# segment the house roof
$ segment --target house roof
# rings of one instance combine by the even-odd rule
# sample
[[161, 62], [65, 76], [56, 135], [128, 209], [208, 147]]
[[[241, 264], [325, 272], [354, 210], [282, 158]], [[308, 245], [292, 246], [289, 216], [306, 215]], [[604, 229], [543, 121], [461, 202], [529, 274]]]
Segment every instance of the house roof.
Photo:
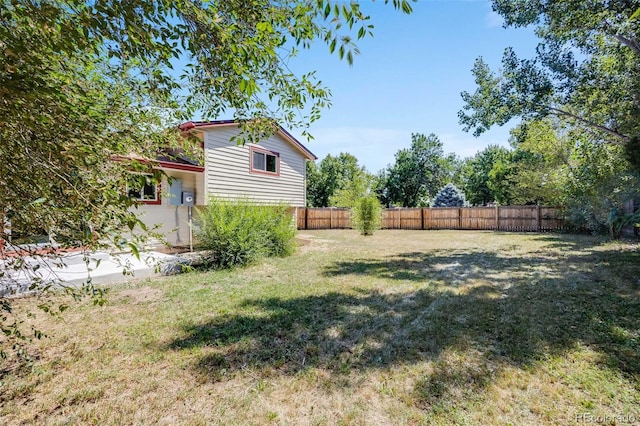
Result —
[[[189, 131], [193, 129], [205, 130], [211, 128], [230, 126], [239, 126], [238, 122], [234, 120], [214, 120], [212, 121], [190, 121], [182, 124], [178, 127], [183, 131]], [[281, 126], [278, 124], [277, 133], [296, 148], [308, 159], [312, 161], [317, 159], [318, 157], [314, 154]]]
[[203, 166], [198, 165], [196, 161], [184, 159], [178, 159], [173, 157], [169, 157], [165, 155], [160, 155], [155, 159], [150, 159], [138, 156], [134, 154], [124, 156], [122, 155], [113, 155], [111, 158], [116, 161], [133, 160], [143, 163], [149, 164], [153, 167], [164, 169], [168, 169], [201, 173], [205, 170]]
[[182, 164], [196, 166], [202, 165], [196, 160], [187, 156], [183, 149], [177, 148], [167, 148], [161, 151], [156, 158], [157, 161]]

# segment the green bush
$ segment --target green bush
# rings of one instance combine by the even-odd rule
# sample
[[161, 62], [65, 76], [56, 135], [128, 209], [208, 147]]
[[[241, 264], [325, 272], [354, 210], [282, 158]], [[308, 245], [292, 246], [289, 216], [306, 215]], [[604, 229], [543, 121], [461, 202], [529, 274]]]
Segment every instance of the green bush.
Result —
[[606, 225], [607, 225], [610, 237], [617, 239], [621, 237], [622, 233], [624, 227], [635, 227], [640, 220], [640, 211], [633, 213], [627, 213], [621, 212], [615, 207], [613, 207], [610, 212], [607, 219]]
[[195, 231], [195, 235], [198, 242], [198, 248], [205, 251], [208, 257], [207, 266], [213, 268], [230, 268], [250, 264], [262, 257], [290, 255], [295, 249], [295, 239], [296, 231], [288, 205], [257, 205], [246, 199], [232, 201], [212, 198], [207, 206], [201, 210]]
[[381, 222], [382, 209], [379, 201], [376, 196], [370, 195], [359, 198], [352, 209], [352, 221], [356, 229], [359, 230], [362, 235], [372, 235], [375, 230], [380, 228]]

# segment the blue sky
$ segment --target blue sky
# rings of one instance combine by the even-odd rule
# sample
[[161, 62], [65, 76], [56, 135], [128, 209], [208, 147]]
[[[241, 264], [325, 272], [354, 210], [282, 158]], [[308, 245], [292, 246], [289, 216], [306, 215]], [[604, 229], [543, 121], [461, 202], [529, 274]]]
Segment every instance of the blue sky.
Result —
[[[501, 18], [492, 12], [489, 0], [420, 0], [413, 4], [413, 14], [406, 15], [381, 2], [370, 2], [362, 0], [362, 7], [375, 26], [374, 37], [358, 41], [361, 54], [356, 56], [352, 67], [330, 54], [324, 45], [318, 44], [295, 59], [294, 68], [306, 71], [316, 69], [318, 78], [332, 90], [332, 107], [324, 111], [321, 119], [312, 124], [310, 131], [316, 139], [308, 143], [301, 137], [301, 141], [322, 160], [327, 154], [352, 153], [370, 172], [376, 172], [393, 162], [396, 151], [410, 145], [411, 133], [435, 134], [442, 140], [445, 152], [454, 152], [463, 158], [471, 156], [489, 144], [508, 145], [509, 130], [516, 122], [495, 128], [478, 138], [464, 132], [458, 122], [457, 112], [464, 106], [460, 94], [464, 91], [474, 92], [475, 85], [471, 70], [475, 59], [481, 55], [494, 71], [498, 69], [505, 47], [512, 46], [520, 57], [532, 57], [538, 42], [532, 29], [503, 29]], [[301, 129], [289, 129], [294, 136], [300, 136]]]

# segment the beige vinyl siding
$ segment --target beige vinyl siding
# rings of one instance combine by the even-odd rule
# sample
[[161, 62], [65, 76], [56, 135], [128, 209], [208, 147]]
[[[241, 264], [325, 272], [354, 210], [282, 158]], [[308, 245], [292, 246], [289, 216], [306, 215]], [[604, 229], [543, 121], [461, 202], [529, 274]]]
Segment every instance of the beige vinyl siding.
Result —
[[226, 198], [235, 198], [246, 197], [259, 203], [277, 203], [281, 202], [293, 206], [304, 206], [306, 201], [305, 186], [306, 161], [302, 153], [289, 142], [279, 135], [274, 135], [254, 146], [279, 153], [279, 176], [264, 175], [250, 172], [250, 145], [240, 146], [230, 142], [231, 138], [240, 131], [236, 126], [223, 126], [205, 130], [205, 156], [206, 192], [208, 196], [216, 196]]
[[[165, 236], [168, 243], [173, 246], [179, 245], [184, 246], [189, 245], [189, 235], [188, 208], [184, 206], [171, 205], [168, 194], [169, 184], [166, 177], [163, 180], [161, 188], [161, 205], [141, 204], [135, 210], [140, 220], [151, 229]], [[170, 176], [182, 180], [182, 191], [195, 191], [196, 199], [196, 205], [204, 205], [205, 196], [204, 193], [204, 173], [186, 172], [166, 169], [165, 172]], [[161, 241], [153, 241], [150, 245], [160, 245]], [[193, 208], [194, 214], [197, 209]]]
[[206, 205], [205, 183], [204, 185], [205, 177], [205, 173], [196, 173], [198, 174], [193, 174], [194, 178], [195, 199], [195, 203], [197, 206]]

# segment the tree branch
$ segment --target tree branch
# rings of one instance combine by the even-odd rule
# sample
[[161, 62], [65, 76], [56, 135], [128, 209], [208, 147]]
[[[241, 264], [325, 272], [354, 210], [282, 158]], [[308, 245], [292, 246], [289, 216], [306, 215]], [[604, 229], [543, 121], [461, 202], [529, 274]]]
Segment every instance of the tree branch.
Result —
[[632, 49], [635, 53], [640, 55], [640, 46], [634, 40], [630, 39], [618, 34], [614, 34], [613, 37], [619, 41], [619, 42], [628, 47]]
[[[572, 118], [588, 126], [604, 132], [618, 139], [622, 142], [628, 142], [632, 139], [629, 136], [622, 134], [617, 131], [596, 123], [590, 120], [584, 118], [575, 114], [556, 108], [552, 107], [548, 107], [549, 111], [559, 116], [564, 116]], [[620, 144], [615, 142], [614, 142], [614, 144]]]
[[630, 38], [625, 37], [619, 34], [617, 29], [615, 25], [614, 25], [605, 18], [604, 23], [602, 30], [617, 40], [622, 44], [632, 49], [636, 54], [640, 54], [640, 44], [636, 41]]

